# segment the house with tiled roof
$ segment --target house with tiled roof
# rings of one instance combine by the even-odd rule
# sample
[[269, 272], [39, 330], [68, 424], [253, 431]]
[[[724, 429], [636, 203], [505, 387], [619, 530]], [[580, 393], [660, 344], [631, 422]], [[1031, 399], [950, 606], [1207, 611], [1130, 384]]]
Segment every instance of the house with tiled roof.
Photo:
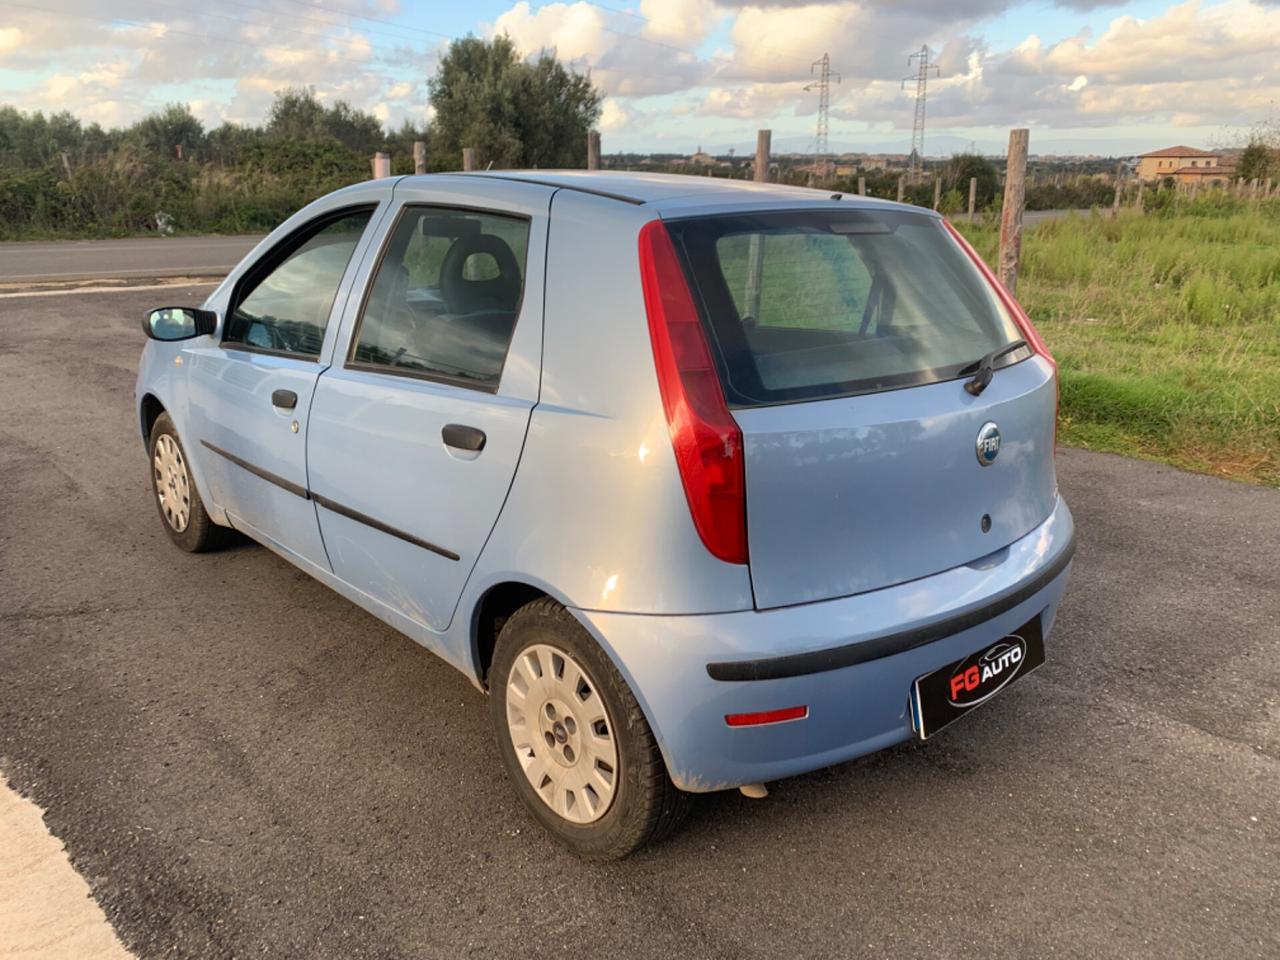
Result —
[[1143, 154], [1138, 159], [1136, 175], [1143, 181], [1152, 181], [1172, 177], [1176, 180], [1196, 179], [1216, 179], [1230, 174], [1221, 168], [1221, 157], [1215, 153], [1188, 146], [1179, 145]]

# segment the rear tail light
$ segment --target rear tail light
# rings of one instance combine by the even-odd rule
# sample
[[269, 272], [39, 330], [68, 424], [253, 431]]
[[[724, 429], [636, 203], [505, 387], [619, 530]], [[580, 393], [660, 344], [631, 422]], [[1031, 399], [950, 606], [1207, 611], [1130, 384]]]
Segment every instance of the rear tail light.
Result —
[[965, 251], [989, 284], [1020, 330], [1022, 337], [1035, 353], [1043, 357], [1050, 365], [1053, 371], [1055, 388], [1054, 439], [1056, 448], [1058, 401], [1060, 394], [1058, 367], [1045, 342], [1024, 310], [1013, 296], [998, 279], [986, 263], [961, 233], [948, 221], [944, 221], [945, 228]]
[[778, 723], [792, 720], [805, 719], [808, 715], [808, 706], [801, 705], [776, 710], [748, 713], [730, 714], [725, 716], [725, 720], [728, 726], [733, 727], [754, 726]]
[[640, 272], [661, 396], [678, 467], [694, 525], [708, 551], [725, 562], [747, 563], [744, 456], [742, 434], [727, 407], [708, 344], [692, 295], [668, 232], [660, 220], [645, 224], [639, 235]]

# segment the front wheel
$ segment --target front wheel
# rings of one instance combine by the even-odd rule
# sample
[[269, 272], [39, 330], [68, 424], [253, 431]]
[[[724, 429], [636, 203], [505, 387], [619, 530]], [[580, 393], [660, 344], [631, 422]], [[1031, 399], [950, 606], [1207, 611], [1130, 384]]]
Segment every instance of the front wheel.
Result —
[[500, 634], [490, 675], [491, 711], [499, 750], [511, 781], [533, 815], [555, 838], [582, 856], [598, 860], [618, 859], [669, 834], [686, 815], [690, 798], [672, 784], [652, 732], [633, 694], [606, 655], [567, 610], [548, 598], [527, 604], [508, 619]]
[[152, 487], [161, 519], [170, 538], [178, 547], [188, 552], [201, 552], [216, 548], [225, 542], [230, 531], [215, 524], [209, 516], [194, 481], [185, 451], [170, 416], [164, 412], [156, 419], [151, 432], [149, 445]]

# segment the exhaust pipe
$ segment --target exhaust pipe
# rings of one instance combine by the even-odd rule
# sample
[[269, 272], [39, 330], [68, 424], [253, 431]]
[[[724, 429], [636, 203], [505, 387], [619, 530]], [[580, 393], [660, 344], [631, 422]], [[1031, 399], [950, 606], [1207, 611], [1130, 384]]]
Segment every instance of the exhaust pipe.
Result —
[[739, 790], [744, 797], [755, 799], [765, 799], [768, 795], [768, 791], [766, 786], [760, 782], [755, 784], [747, 784], [740, 786]]

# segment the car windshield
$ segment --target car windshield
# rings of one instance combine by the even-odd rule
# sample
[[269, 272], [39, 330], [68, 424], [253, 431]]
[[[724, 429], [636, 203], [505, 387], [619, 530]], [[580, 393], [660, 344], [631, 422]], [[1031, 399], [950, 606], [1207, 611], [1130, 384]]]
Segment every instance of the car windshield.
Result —
[[[668, 222], [717, 355], [717, 365], [729, 402], [738, 407], [867, 393], [952, 379], [984, 355], [1018, 339], [1018, 329], [989, 285], [937, 218], [919, 212], [864, 210], [718, 215]], [[1022, 347], [1000, 358], [997, 367], [1024, 360], [1031, 352]]]

